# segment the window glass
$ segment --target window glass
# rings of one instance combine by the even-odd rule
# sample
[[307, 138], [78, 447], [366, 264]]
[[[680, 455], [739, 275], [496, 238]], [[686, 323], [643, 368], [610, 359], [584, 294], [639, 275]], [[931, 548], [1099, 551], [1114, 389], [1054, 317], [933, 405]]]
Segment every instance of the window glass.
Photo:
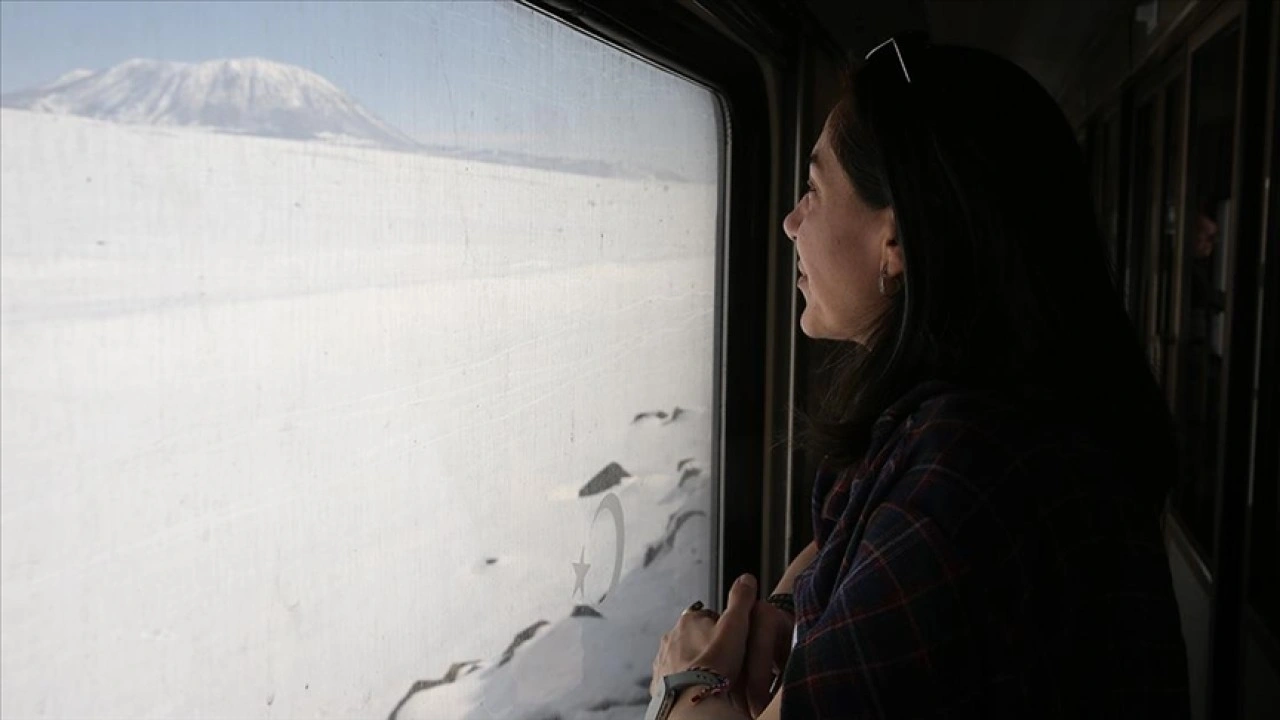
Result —
[[714, 411], [719, 177], [723, 141], [718, 100], [704, 89], [513, 3], [39, 3], [0, 4], [0, 263], [2, 283], [2, 716], [15, 718], [584, 717], [594, 707], [642, 714], [657, 640], [693, 598], [709, 599], [713, 557]]
[[1104, 120], [1100, 119], [1092, 122], [1090, 137], [1091, 143], [1089, 149], [1090, 165], [1089, 170], [1094, 198], [1095, 208], [1099, 218], [1099, 222], [1104, 232], [1104, 243], [1106, 239], [1106, 218], [1107, 164], [1106, 159], [1109, 154], [1109, 142], [1108, 123]]
[[[1277, 253], [1280, 248], [1280, 185], [1275, 176], [1280, 167], [1280, 143], [1276, 142], [1280, 121], [1276, 114], [1277, 86], [1272, 82], [1270, 106], [1271, 140], [1267, 143], [1270, 150], [1266, 221], [1259, 256], [1259, 267], [1266, 270], [1259, 291], [1258, 341], [1254, 383], [1255, 392], [1252, 484], [1249, 497], [1251, 508], [1249, 547], [1249, 598], [1254, 611], [1260, 615], [1274, 640], [1280, 642], [1280, 445], [1274, 441], [1280, 434], [1280, 330], [1280, 272], [1276, 271]], [[1273, 27], [1271, 78], [1277, 75], [1276, 63], [1278, 22]]]
[[1168, 85], [1163, 94], [1161, 167], [1162, 194], [1160, 222], [1160, 234], [1157, 240], [1154, 292], [1157, 340], [1153, 347], [1153, 368], [1167, 390], [1171, 388], [1174, 366], [1172, 356], [1176, 341], [1174, 325], [1174, 259], [1180, 221], [1181, 155], [1184, 112], [1184, 77], [1180, 76]]
[[[1280, 640], [1280, 446], [1273, 440], [1280, 432], [1280, 382], [1276, 369], [1280, 362], [1280, 310], [1276, 306], [1280, 288], [1273, 271], [1264, 306], [1265, 312], [1260, 340], [1260, 361], [1256, 403], [1253, 474], [1250, 495], [1251, 513], [1249, 547], [1250, 565], [1249, 572], [1250, 602], [1267, 626], [1274, 639]], [[1271, 214], [1279, 210], [1273, 183]], [[1271, 222], [1274, 234], [1276, 223]]]
[[1157, 137], [1156, 126], [1156, 115], [1153, 101], [1147, 101], [1136, 111], [1134, 125], [1132, 193], [1129, 246], [1130, 257], [1127, 268], [1125, 294], [1136, 331], [1144, 346], [1148, 342], [1150, 310], [1148, 286], [1151, 263], [1149, 252], [1151, 247], [1150, 236], [1152, 231], [1153, 179]]
[[1119, 211], [1118, 198], [1121, 144], [1120, 139], [1120, 121], [1118, 112], [1103, 122], [1103, 131], [1105, 139], [1103, 150], [1103, 167], [1101, 213], [1108, 259], [1111, 265], [1113, 276], [1118, 281], [1120, 268]]
[[1180, 358], [1176, 412], [1182, 425], [1187, 456], [1187, 475], [1179, 489], [1179, 507], [1192, 532], [1205, 551], [1206, 562], [1212, 557], [1221, 442], [1220, 428], [1223, 381], [1224, 333], [1228, 286], [1228, 256], [1234, 243], [1232, 182], [1239, 43], [1239, 30], [1232, 26], [1214, 38], [1193, 54], [1188, 139], [1188, 168], [1183, 251], [1183, 305], [1185, 314], [1180, 327]]

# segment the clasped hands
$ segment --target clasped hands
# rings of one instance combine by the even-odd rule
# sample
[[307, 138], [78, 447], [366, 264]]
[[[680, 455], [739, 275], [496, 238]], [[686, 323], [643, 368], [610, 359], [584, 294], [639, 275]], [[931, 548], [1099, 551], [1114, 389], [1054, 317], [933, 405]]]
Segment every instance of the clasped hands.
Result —
[[[691, 609], [682, 614], [672, 630], [663, 635], [653, 666], [652, 694], [658, 690], [662, 677], [696, 666], [709, 668], [730, 679], [727, 699], [740, 711], [756, 719], [773, 699], [770, 692], [776, 674], [783, 672], [790, 654], [794, 620], [791, 615], [760, 598], [755, 578], [745, 574], [731, 587], [723, 614], [703, 609]], [[775, 589], [774, 593], [790, 593], [797, 575], [812, 562], [817, 553], [817, 546], [810, 544], [793, 562]]]
[[722, 615], [708, 609], [692, 609], [682, 614], [672, 630], [664, 634], [654, 661], [651, 692], [657, 692], [662, 677], [696, 666], [709, 668], [731, 679], [727, 698], [738, 710], [756, 718], [771, 701], [770, 691], [776, 673], [782, 672], [790, 653], [793, 619], [789, 614], [759, 598], [755, 579], [748, 575], [739, 579], [730, 590], [725, 610]]

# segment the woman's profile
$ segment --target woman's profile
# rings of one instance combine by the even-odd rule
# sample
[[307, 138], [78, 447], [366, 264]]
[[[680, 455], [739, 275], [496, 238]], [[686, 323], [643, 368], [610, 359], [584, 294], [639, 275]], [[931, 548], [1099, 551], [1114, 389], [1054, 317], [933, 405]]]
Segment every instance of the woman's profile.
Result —
[[1187, 717], [1186, 656], [1158, 518], [1178, 464], [1170, 415], [1116, 292], [1090, 198], [1085, 162], [1069, 123], [1051, 96], [1021, 68], [989, 53], [900, 36], [878, 47], [852, 72], [813, 149], [807, 190], [783, 223], [797, 253], [804, 306], [800, 324], [807, 337], [838, 342], [845, 355], [822, 410], [808, 421], [810, 446], [823, 460], [812, 501], [815, 541], [794, 560], [778, 587], [762, 592], [749, 576], [735, 583], [722, 616], [694, 604], [663, 638], [654, 665], [650, 718]]

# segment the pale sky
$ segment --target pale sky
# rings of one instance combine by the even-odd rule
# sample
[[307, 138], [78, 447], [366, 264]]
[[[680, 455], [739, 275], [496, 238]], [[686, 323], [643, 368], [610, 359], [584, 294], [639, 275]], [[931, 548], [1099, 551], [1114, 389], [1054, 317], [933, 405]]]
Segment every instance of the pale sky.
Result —
[[0, 94], [44, 84], [77, 67], [100, 71], [132, 58], [194, 62], [233, 57], [259, 57], [303, 67], [326, 77], [374, 113], [414, 138], [429, 144], [506, 150], [545, 156], [582, 158], [664, 169], [691, 179], [708, 180], [707, 147], [718, 145], [713, 95], [704, 89], [563, 26], [533, 10], [507, 1], [399, 3], [291, 2], [18, 2], [0, 1]]

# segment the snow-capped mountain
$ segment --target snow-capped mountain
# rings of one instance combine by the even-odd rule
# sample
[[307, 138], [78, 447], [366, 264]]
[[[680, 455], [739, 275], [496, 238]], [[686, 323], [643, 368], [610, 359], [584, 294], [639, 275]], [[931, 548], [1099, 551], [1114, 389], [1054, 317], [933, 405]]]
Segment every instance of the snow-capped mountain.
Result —
[[96, 71], [82, 68], [67, 72], [51, 83], [40, 88], [47, 92], [53, 90], [60, 89], [77, 81], [96, 74]]
[[304, 68], [256, 58], [187, 63], [134, 59], [103, 71], [73, 70], [48, 85], [0, 96], [0, 106], [48, 113], [76, 115], [116, 122], [148, 125], [202, 127], [224, 132], [307, 140], [320, 140], [405, 149], [418, 147], [413, 140], [368, 111], [328, 80]]

